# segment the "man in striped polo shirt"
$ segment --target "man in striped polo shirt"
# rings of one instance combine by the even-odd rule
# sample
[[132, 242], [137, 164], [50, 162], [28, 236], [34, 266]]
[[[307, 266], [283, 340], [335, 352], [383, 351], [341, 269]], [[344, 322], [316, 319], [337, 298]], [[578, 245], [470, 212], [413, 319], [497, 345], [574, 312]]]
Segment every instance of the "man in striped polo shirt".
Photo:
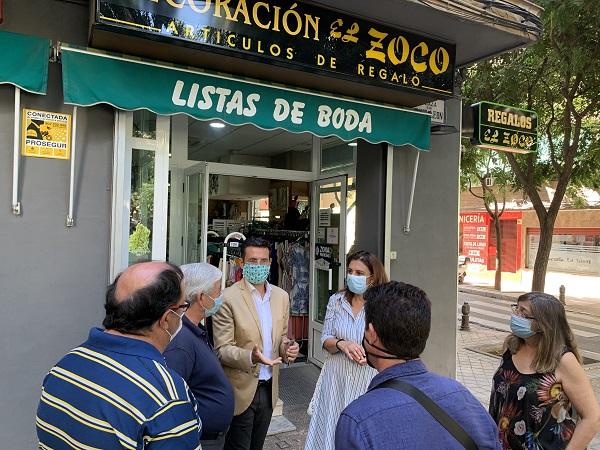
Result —
[[182, 284], [183, 274], [177, 266], [162, 262], [148, 262], [133, 265], [120, 274], [108, 288], [106, 295], [104, 329], [92, 328], [87, 341], [67, 354], [50, 371], [44, 380], [36, 421], [40, 449], [76, 449], [80, 450], [109, 449], [193, 450], [199, 448], [201, 425], [195, 400], [183, 379], [175, 372], [167, 368], [162, 352], [182, 327], [182, 316], [189, 304], [184, 302]]

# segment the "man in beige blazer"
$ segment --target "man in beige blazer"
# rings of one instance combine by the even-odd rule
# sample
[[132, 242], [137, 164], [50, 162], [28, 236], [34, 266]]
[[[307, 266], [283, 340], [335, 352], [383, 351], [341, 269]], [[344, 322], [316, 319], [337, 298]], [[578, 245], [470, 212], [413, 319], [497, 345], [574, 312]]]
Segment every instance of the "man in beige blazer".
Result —
[[285, 291], [268, 283], [271, 262], [269, 242], [260, 238], [248, 238], [242, 245], [243, 267], [243, 279], [224, 291], [222, 308], [213, 316], [213, 332], [215, 347], [226, 375], [233, 386], [235, 402], [234, 417], [226, 437], [225, 450], [261, 450], [267, 433], [273, 410], [278, 398], [279, 364], [283, 361], [290, 363], [298, 356], [299, 345], [287, 339], [289, 312], [289, 296]]

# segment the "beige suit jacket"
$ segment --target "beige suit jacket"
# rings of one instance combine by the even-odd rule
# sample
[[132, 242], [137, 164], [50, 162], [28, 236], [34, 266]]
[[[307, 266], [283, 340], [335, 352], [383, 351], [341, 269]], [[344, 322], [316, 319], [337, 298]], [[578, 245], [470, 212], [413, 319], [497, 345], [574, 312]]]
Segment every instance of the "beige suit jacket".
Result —
[[[259, 317], [255, 303], [246, 281], [243, 279], [232, 286], [223, 291], [223, 304], [217, 313], [213, 317], [213, 333], [215, 348], [226, 375], [233, 388], [235, 400], [234, 415], [239, 415], [249, 407], [258, 387], [259, 365], [251, 364], [251, 351], [256, 344], [262, 349], [262, 333]], [[285, 359], [285, 348], [282, 341], [287, 334], [289, 315], [289, 296], [285, 291], [275, 286], [271, 286], [271, 293], [270, 302], [272, 318], [272, 359], [281, 356]], [[278, 392], [279, 366], [273, 366], [272, 403], [274, 409], [278, 398]]]

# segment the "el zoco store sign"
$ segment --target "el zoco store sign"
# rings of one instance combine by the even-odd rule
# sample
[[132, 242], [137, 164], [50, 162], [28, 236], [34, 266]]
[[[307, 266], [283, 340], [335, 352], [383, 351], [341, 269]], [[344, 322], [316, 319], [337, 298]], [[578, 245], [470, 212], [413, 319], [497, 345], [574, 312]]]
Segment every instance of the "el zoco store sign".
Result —
[[451, 96], [453, 92], [455, 61], [455, 45], [432, 39], [296, 1], [216, 0], [96, 0], [96, 26], [105, 29], [125, 29], [132, 33], [191, 47], [270, 63], [384, 87], [426, 92], [430, 95]]
[[473, 141], [475, 145], [495, 150], [519, 153], [533, 152], [537, 150], [538, 140], [538, 120], [536, 112], [490, 102], [480, 102], [472, 106], [474, 121], [474, 134]]

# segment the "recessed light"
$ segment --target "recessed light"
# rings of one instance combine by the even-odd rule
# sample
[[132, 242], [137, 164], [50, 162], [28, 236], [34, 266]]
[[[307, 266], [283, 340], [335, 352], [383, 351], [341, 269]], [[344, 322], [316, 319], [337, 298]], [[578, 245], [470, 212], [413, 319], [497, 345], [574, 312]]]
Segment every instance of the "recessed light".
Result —
[[225, 124], [220, 122], [213, 122], [209, 123], [209, 125], [214, 128], [224, 128], [225, 126]]
[[351, 142], [347, 144], [349, 145], [348, 146], [352, 147], [356, 147], [358, 145], [357, 142]]

